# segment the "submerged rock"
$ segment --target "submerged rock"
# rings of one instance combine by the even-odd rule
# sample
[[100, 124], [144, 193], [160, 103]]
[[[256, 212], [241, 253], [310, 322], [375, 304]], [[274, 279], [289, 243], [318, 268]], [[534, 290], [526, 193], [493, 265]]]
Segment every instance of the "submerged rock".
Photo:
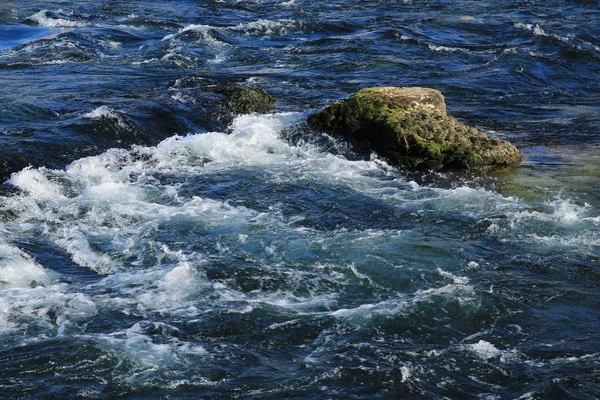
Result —
[[234, 115], [238, 115], [256, 113], [265, 113], [272, 110], [275, 102], [274, 98], [264, 89], [247, 87], [238, 85], [218, 87], [213, 91], [223, 95], [223, 107], [228, 112]]
[[471, 168], [487, 166], [506, 166], [521, 161], [521, 155], [518, 149], [507, 141], [492, 137], [472, 127], [466, 126], [447, 113], [444, 98], [440, 91], [434, 89], [414, 87], [405, 88], [391, 87], [376, 87], [361, 90], [349, 98], [341, 101], [309, 117], [308, 123], [314, 128], [343, 135], [350, 138], [367, 141], [373, 150], [393, 163], [413, 167], [430, 168], [434, 169]]

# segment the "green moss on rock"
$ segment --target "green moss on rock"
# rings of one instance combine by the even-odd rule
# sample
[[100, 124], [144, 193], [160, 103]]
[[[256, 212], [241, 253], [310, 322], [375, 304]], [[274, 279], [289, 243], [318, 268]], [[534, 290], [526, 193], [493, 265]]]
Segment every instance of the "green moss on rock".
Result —
[[466, 126], [447, 113], [443, 95], [437, 89], [419, 88], [376, 87], [361, 90], [351, 97], [310, 116], [308, 122], [314, 128], [343, 135], [351, 138], [368, 141], [374, 150], [394, 163], [414, 167], [422, 167], [435, 169], [454, 168], [471, 168], [487, 166], [504, 166], [516, 163], [521, 160], [520, 152], [516, 147], [506, 141], [494, 138], [472, 127]]
[[257, 113], [265, 113], [272, 110], [275, 102], [274, 98], [264, 89], [247, 87], [238, 85], [219, 87], [215, 91], [223, 95], [223, 107], [229, 112], [234, 115]]

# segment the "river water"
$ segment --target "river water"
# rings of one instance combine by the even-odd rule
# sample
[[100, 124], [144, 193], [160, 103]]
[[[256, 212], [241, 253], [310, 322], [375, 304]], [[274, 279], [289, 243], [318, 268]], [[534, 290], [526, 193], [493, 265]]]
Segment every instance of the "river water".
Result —
[[[3, 1], [0, 6], [0, 172], [6, 183], [0, 187], [0, 391], [4, 398], [343, 399], [600, 399], [600, 46], [600, 13], [597, 1], [385, 1], [225, 0], [51, 1]], [[366, 86], [431, 86], [444, 92], [449, 111], [465, 122], [520, 146], [525, 160], [513, 169], [466, 174], [406, 171], [334, 137], [306, 128], [305, 119], [313, 112]], [[276, 111], [265, 115], [242, 115], [232, 121], [216, 118], [206, 88], [227, 81], [267, 89], [277, 98]]]

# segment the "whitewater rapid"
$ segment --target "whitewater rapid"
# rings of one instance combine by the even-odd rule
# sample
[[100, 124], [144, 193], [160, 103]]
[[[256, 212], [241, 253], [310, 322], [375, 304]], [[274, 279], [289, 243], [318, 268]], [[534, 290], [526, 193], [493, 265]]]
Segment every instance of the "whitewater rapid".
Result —
[[[0, 98], [0, 177], [8, 182], [0, 186], [0, 393], [6, 398], [140, 398], [351, 399], [374, 398], [573, 399], [598, 397], [600, 210], [598, 138], [598, 90], [592, 78], [599, 73], [598, 10], [588, 1], [482, 2], [220, 0], [201, 2], [187, 0], [130, 2], [98, 1], [51, 1], [5, 2], [0, 7], [0, 65], [3, 88]], [[463, 122], [519, 145], [525, 160], [515, 168], [474, 173], [411, 171], [391, 166], [367, 150], [306, 127], [307, 115], [366, 86], [432, 86], [444, 93], [450, 112]], [[221, 120], [212, 87], [232, 83], [267, 89], [277, 100], [276, 113]]]
[[[63, 337], [82, 341], [129, 366], [111, 377], [133, 387], [149, 382], [177, 385], [165, 372], [186, 370], [194, 360], [231, 359], [233, 349], [216, 348], [213, 341], [182, 334], [180, 324], [200, 326], [208, 318], [265, 313], [278, 316], [263, 327], [265, 333], [284, 331], [311, 320], [321, 327], [313, 341], [298, 348], [307, 368], [321, 368], [335, 361], [335, 347], [350, 345], [340, 338], [353, 331], [378, 329], [388, 321], [427, 315], [442, 321], [467, 320], [492, 312], [489, 302], [495, 296], [497, 283], [485, 283], [478, 274], [498, 268], [496, 252], [471, 241], [478, 239], [502, 247], [538, 248], [537, 252], [596, 253], [599, 216], [592, 207], [559, 198], [536, 205], [469, 183], [448, 188], [420, 184], [379, 159], [353, 161], [343, 144], [323, 134], [306, 135], [305, 140], [291, 140], [306, 115], [285, 113], [237, 117], [229, 133], [213, 132], [168, 138], [156, 146], [110, 150], [100, 155], [77, 160], [62, 170], [28, 168], [13, 175], [7, 184], [17, 191], [2, 198], [3, 238], [0, 247], [0, 322], [3, 347], [32, 345]], [[496, 361], [510, 366], [527, 360], [517, 347], [493, 341], [493, 325], [476, 329], [449, 346], [418, 357], [437, 358], [448, 352], [471, 354], [483, 362]], [[416, 359], [400, 363], [402, 383], [417, 379], [428, 373]], [[55, 255], [39, 261], [19, 247], [32, 240]], [[524, 337], [527, 329], [515, 323], [509, 330]], [[89, 113], [89, 118], [106, 114], [106, 108]], [[394, 363], [391, 353], [385, 352], [386, 363]]]

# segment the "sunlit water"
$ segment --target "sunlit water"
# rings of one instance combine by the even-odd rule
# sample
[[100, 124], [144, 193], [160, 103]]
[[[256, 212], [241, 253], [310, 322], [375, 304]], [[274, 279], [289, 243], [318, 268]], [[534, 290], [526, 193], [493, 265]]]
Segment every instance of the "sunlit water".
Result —
[[[592, 76], [599, 71], [598, 10], [587, 2], [378, 2], [224, 1], [31, 3], [7, 2], [0, 4], [1, 129], [4, 173], [14, 172], [0, 191], [0, 393], [6, 398], [280, 398], [535, 399], [587, 399], [600, 397], [600, 228], [600, 158], [598, 150], [598, 86]], [[434, 86], [446, 92], [449, 109], [463, 120], [521, 145], [526, 160], [516, 168], [479, 174], [413, 172], [395, 167], [340, 140], [307, 128], [303, 122], [312, 111], [361, 87], [382, 84]], [[202, 92], [205, 85], [229, 80], [267, 88], [279, 99], [274, 114], [241, 116], [225, 127], [203, 107]]]

